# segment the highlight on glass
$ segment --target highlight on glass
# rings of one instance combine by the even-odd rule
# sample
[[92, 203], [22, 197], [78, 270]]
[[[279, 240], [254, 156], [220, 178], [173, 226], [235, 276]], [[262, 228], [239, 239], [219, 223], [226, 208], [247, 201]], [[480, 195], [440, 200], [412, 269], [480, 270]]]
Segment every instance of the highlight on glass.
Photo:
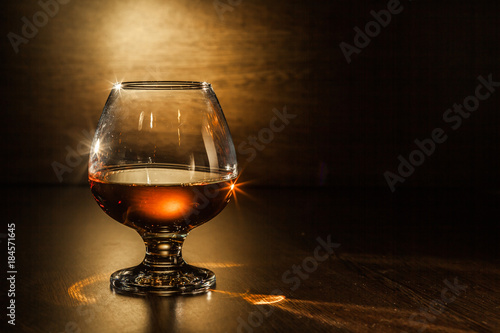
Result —
[[112, 290], [118, 293], [136, 295], [156, 294], [161, 295], [192, 294], [205, 292], [214, 287], [216, 281], [215, 274], [210, 270], [189, 265], [182, 259], [182, 245], [189, 231], [210, 220], [220, 213], [231, 198], [238, 171], [236, 155], [230, 132], [218, 100], [209, 83], [186, 81], [145, 81], [141, 82], [121, 82], [113, 87], [100, 118], [91, 147], [89, 163], [89, 180], [91, 191], [100, 207], [115, 220], [136, 230], [144, 240], [146, 247], [145, 259], [138, 266], [122, 269], [112, 274], [110, 280]]

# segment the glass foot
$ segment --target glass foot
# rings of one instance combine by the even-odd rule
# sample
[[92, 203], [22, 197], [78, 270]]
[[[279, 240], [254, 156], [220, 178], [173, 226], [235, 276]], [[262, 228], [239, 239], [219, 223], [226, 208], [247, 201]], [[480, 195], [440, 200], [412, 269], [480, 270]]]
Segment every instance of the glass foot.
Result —
[[112, 274], [110, 280], [110, 286], [113, 291], [120, 294], [142, 296], [150, 294], [154, 294], [162, 296], [195, 294], [204, 293], [215, 287], [216, 279], [215, 274], [210, 270], [185, 264], [179, 266], [167, 267], [153, 267], [140, 264], [140, 265], [120, 270]]

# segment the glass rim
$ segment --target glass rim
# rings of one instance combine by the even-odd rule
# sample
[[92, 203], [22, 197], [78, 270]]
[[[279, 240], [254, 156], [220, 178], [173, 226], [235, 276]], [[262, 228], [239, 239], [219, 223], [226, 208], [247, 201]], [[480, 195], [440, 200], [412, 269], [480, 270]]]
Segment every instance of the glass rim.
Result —
[[129, 81], [125, 82], [114, 83], [114, 88], [122, 89], [137, 90], [178, 90], [201, 89], [207, 89], [211, 87], [211, 84], [207, 82], [193, 81]]

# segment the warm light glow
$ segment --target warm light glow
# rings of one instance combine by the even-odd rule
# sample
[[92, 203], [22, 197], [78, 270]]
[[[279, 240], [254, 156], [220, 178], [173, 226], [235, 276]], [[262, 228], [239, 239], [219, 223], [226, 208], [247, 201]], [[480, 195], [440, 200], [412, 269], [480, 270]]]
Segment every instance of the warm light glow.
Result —
[[113, 85], [113, 89], [117, 90], [121, 90], [122, 86], [122, 83], [120, 82], [115, 82]]
[[279, 303], [285, 300], [287, 298], [283, 295], [275, 295], [253, 294], [249, 294], [248, 292], [242, 293], [238, 293], [225, 291], [221, 290], [211, 289], [211, 291], [224, 294], [229, 295], [236, 297], [241, 297], [248, 302], [254, 305], [258, 305], [273, 304]]
[[[270, 305], [294, 315], [314, 320], [323, 324], [334, 327], [347, 329], [358, 332], [365, 331], [368, 324], [373, 322], [374, 319], [384, 317], [391, 317], [390, 321], [378, 323], [384, 328], [393, 325], [407, 325], [408, 317], [414, 312], [403, 309], [397, 309], [393, 307], [382, 307], [370, 305], [364, 305], [323, 301], [292, 299], [287, 298], [283, 295], [250, 294], [248, 291], [244, 293], [239, 293], [222, 290], [210, 289], [210, 291], [214, 293], [227, 295], [231, 297], [239, 297], [253, 305]], [[101, 284], [108, 280], [110, 272], [105, 274], [97, 274], [76, 282], [68, 288], [68, 295], [77, 302], [85, 304], [93, 304], [99, 301], [96, 297], [88, 295], [89, 291], [91, 285], [97, 283]], [[198, 263], [195, 265], [218, 267], [231, 267], [234, 263]], [[447, 328], [433, 323], [432, 327], [437, 330]], [[206, 297], [209, 299], [210, 295]]]
[[210, 129], [210, 125], [206, 119], [205, 123], [202, 129], [202, 136], [207, 158], [208, 158], [209, 165], [211, 169], [217, 169], [219, 164], [217, 150], [213, 131]]
[[180, 109], [178, 109], [178, 118], [177, 116], [178, 122], [178, 126], [177, 130], [178, 136], [178, 143], [179, 147], [181, 144], [180, 133], [181, 117]]
[[[378, 322], [381, 328], [386, 328], [378, 331], [389, 331], [394, 328], [394, 324], [404, 326], [408, 324], [408, 318], [414, 312], [403, 309], [399, 309], [392, 307], [382, 307], [370, 305], [363, 305], [322, 301], [305, 300], [295, 299], [287, 299], [282, 302], [276, 303], [275, 307], [295, 315], [312, 319], [329, 326], [346, 329], [356, 332], [364, 332], [369, 325], [375, 320], [382, 318], [392, 318], [387, 322], [382, 321]], [[444, 327], [432, 324], [434, 329], [445, 331]]]
[[244, 170], [242, 169], [239, 174], [230, 186], [230, 190], [228, 194], [228, 195], [233, 194], [235, 202], [235, 203], [238, 207], [238, 202], [237, 193], [241, 193], [242, 194], [250, 197], [242, 188], [244, 185], [250, 183], [250, 181], [240, 182], [238, 182], [238, 180], [241, 176]]
[[96, 154], [99, 152], [100, 143], [100, 139], [97, 139], [93, 149], [93, 153]]
[[[85, 293], [85, 289], [93, 284], [102, 282], [109, 281], [109, 277], [111, 273], [103, 273], [101, 274], [97, 274], [76, 282], [68, 288], [67, 292], [70, 297], [75, 300], [82, 303], [87, 304], [92, 304], [97, 302], [96, 298], [88, 295]], [[227, 268], [241, 266], [244, 264], [238, 264], [230, 262], [225, 263], [193, 263], [194, 266], [208, 267]], [[229, 294], [237, 296], [245, 294], [240, 294], [223, 291], [211, 290], [212, 291], [217, 291], [221, 293]]]
[[172, 200], [168, 202], [163, 206], [163, 211], [168, 215], [176, 215], [180, 212], [183, 211], [184, 206], [182, 202], [183, 201], [176, 200]]
[[188, 193], [180, 192], [181, 191], [174, 192], [173, 190], [165, 193], [160, 198], [156, 197], [155, 200], [148, 200], [148, 189], [146, 189], [143, 194], [137, 196], [138, 199], [133, 207], [133, 211], [140, 211], [146, 216], [157, 219], [176, 219], [188, 214], [192, 207], [192, 201], [191, 197]]
[[252, 304], [257, 305], [271, 304], [278, 303], [282, 301], [286, 298], [284, 295], [269, 295], [253, 294], [249, 294], [247, 295], [243, 295], [243, 299], [244, 299]]
[[82, 289], [98, 281], [103, 281], [108, 279], [108, 274], [98, 274], [79, 281], [75, 283], [68, 288], [68, 292], [69, 296], [78, 301], [87, 304], [91, 304], [96, 302], [96, 299], [93, 297], [88, 297], [83, 293]]
[[233, 194], [235, 194], [236, 182], [235, 184], [236, 179], [234, 182], [229, 185], [229, 186], [224, 188], [224, 190], [227, 190], [227, 192], [225, 196], [225, 199], [229, 199]]
[[144, 117], [144, 111], [141, 111], [140, 115], [139, 116], [138, 127], [138, 131], [141, 131], [142, 129]]
[[190, 263], [191, 265], [201, 267], [220, 268], [228, 268], [244, 266], [244, 264], [235, 263], [231, 262], [219, 263], [207, 262], [209, 263]]

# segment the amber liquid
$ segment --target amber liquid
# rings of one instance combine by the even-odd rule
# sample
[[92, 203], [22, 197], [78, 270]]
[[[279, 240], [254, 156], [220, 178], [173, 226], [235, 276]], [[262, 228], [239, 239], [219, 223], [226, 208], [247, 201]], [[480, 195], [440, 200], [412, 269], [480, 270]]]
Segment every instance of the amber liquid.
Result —
[[140, 231], [149, 232], [168, 232], [185, 233], [197, 226], [208, 221], [217, 215], [226, 205], [232, 194], [231, 186], [233, 182], [228, 174], [210, 172], [194, 171], [164, 167], [147, 167], [139, 165], [131, 167], [104, 169], [89, 177], [90, 187], [96, 201], [107, 214], [117, 221]]

